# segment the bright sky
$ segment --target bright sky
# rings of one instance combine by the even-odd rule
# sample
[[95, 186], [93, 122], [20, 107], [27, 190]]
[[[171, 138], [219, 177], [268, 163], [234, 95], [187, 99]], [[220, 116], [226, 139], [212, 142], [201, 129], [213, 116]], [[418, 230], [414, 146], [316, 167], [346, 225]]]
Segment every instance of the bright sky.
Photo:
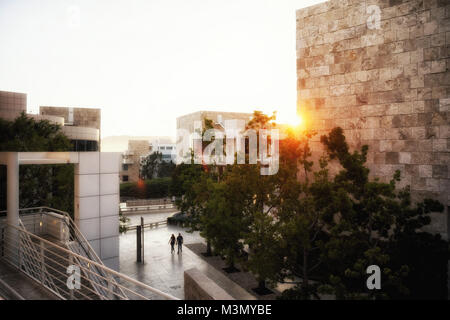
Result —
[[256, 109], [271, 112], [277, 109], [280, 118], [284, 119], [296, 115], [296, 91], [295, 10], [321, 2], [317, 0], [94, 0], [0, 0], [0, 90], [28, 93], [28, 112], [37, 113], [40, 105], [59, 106], [102, 107], [102, 136], [121, 135], [135, 135], [156, 136], [175, 135], [176, 117], [200, 110], [251, 112]]

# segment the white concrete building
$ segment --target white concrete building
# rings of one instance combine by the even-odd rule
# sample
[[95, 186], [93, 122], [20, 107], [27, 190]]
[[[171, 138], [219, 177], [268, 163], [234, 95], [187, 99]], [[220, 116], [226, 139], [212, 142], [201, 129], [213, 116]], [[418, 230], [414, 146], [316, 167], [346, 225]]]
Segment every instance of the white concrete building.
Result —
[[115, 270], [119, 270], [119, 183], [120, 153], [80, 152], [0, 152], [0, 165], [7, 165], [7, 212], [6, 219], [9, 224], [19, 226], [19, 175], [20, 165], [35, 164], [75, 164], [74, 213], [74, 222], [105, 265]]

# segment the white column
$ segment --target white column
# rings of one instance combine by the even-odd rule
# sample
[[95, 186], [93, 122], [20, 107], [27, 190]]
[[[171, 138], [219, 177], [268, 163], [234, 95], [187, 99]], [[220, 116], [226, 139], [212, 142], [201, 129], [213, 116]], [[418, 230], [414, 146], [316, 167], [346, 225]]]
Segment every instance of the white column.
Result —
[[85, 237], [90, 243], [102, 261], [109, 267], [118, 270], [119, 265], [119, 175], [121, 154], [117, 153], [79, 152], [79, 162], [75, 167], [75, 222]]
[[7, 153], [7, 223], [18, 226], [19, 222], [19, 168], [18, 153], [12, 152]]
[[[19, 226], [19, 168], [18, 153], [14, 152], [9, 152], [7, 155], [7, 223], [15, 226]], [[12, 228], [8, 228], [7, 231], [6, 252], [6, 256], [10, 263], [17, 265], [19, 261], [19, 236], [18, 231]]]

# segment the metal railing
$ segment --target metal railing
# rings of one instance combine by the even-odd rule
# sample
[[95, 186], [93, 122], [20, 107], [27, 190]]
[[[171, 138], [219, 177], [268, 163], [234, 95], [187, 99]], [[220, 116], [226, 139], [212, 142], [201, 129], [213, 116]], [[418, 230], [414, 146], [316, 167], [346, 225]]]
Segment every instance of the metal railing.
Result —
[[[104, 265], [103, 263], [89, 243], [85, 238], [67, 212], [47, 207], [37, 207], [33, 208], [20, 209], [20, 217], [24, 228], [36, 235], [42, 236], [43, 235], [50, 236], [65, 247], [76, 253], [96, 262], [99, 264]], [[105, 276], [102, 270], [97, 268], [92, 263], [84, 266], [93, 272], [89, 273], [82, 269], [85, 276], [91, 278], [93, 288], [97, 293], [99, 297], [104, 297], [105, 293], [104, 286], [109, 285], [112, 289], [121, 292], [120, 288], [114, 284], [115, 279], [111, 279], [107, 284], [103, 279]], [[80, 264], [83, 264], [83, 261], [76, 261]], [[98, 278], [97, 274], [103, 276]]]
[[[160, 297], [168, 299], [176, 299], [176, 298], [117, 272], [105, 266], [68, 214], [65, 212], [46, 207], [20, 209], [19, 227], [6, 224], [5, 218], [0, 220], [0, 257], [27, 275], [34, 280], [39, 282], [49, 290], [62, 299], [154, 299]], [[81, 287], [77, 290], [69, 290], [66, 281], [68, 277], [67, 270], [68, 266], [76, 266], [80, 271]], [[46, 240], [40, 236], [50, 236], [52, 241]]]
[[124, 214], [129, 214], [137, 212], [150, 211], [154, 211], [166, 209], [174, 209], [177, 207], [173, 204], [169, 203], [168, 204], [156, 205], [135, 206], [125, 207], [120, 207], [120, 212]]
[[[162, 220], [164, 221], [160, 221], [154, 222], [146, 223], [142, 225], [144, 229], [146, 228], [150, 228], [150, 229], [159, 227], [160, 226], [167, 225], [167, 220]], [[142, 226], [140, 225], [132, 225], [130, 226], [126, 226], [127, 231], [130, 230], [136, 230], [138, 226]]]
[[[85, 299], [90, 300], [103, 299], [107, 300], [150, 299], [166, 299], [177, 300], [177, 298], [113, 270], [97, 262], [36, 235], [28, 231], [23, 227], [3, 223], [0, 227], [0, 258], [41, 284], [61, 299]], [[80, 270], [71, 275], [70, 270]]]

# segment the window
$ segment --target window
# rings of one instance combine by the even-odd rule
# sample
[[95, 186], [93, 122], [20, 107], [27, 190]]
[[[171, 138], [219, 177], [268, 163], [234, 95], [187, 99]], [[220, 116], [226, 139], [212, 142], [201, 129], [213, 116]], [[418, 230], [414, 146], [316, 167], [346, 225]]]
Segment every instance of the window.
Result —
[[128, 169], [128, 164], [123, 164], [122, 166], [122, 170], [125, 171], [129, 170]]
[[126, 175], [122, 176], [123, 183], [124, 182], [128, 182], [129, 180], [129, 179], [128, 175]]
[[71, 140], [73, 146], [71, 151], [98, 151], [98, 143], [97, 141], [85, 140]]
[[168, 146], [167, 145], [166, 150], [171, 150], [174, 148], [172, 146]]

